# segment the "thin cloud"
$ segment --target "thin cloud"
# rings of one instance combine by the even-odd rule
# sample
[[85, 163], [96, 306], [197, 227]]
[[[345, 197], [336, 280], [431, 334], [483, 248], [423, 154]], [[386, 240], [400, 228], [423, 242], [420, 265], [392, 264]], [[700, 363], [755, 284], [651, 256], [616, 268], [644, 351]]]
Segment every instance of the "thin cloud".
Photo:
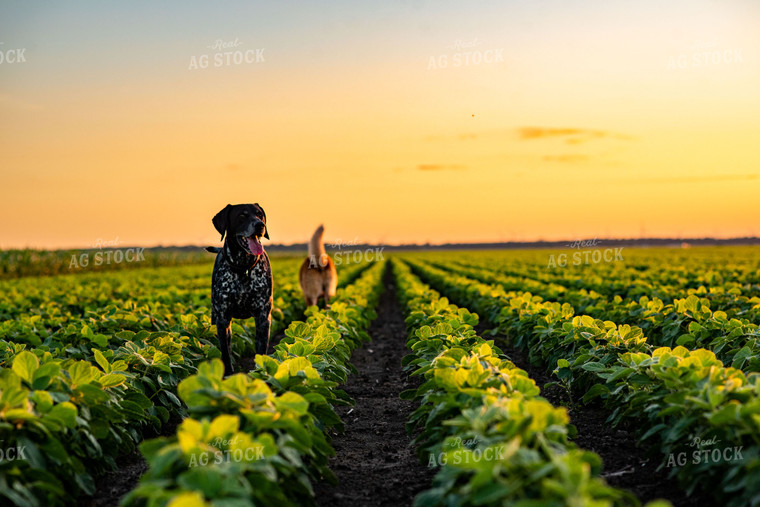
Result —
[[419, 164], [417, 167], [418, 170], [423, 171], [429, 171], [452, 170], [463, 170], [467, 168], [466, 166], [458, 164]]
[[534, 139], [552, 137], [559, 137], [579, 135], [592, 135], [596, 137], [602, 137], [606, 134], [601, 131], [589, 130], [574, 128], [555, 128], [533, 127], [522, 127], [518, 129], [518, 133], [521, 139]]
[[500, 128], [474, 132], [463, 132], [458, 134], [440, 135], [429, 135], [424, 137], [425, 142], [445, 142], [456, 141], [463, 142], [511, 136], [516, 132], [519, 140], [556, 139], [564, 140], [568, 144], [581, 144], [589, 141], [603, 138], [628, 141], [635, 140], [634, 136], [610, 131], [569, 127], [565, 128], [527, 126], [516, 128]]
[[563, 138], [567, 144], [579, 144], [587, 142], [594, 139], [609, 138], [624, 140], [630, 140], [634, 139], [630, 136], [609, 131], [577, 128], [558, 128], [536, 127], [522, 127], [517, 129], [518, 137], [522, 140], [530, 140], [552, 138]]

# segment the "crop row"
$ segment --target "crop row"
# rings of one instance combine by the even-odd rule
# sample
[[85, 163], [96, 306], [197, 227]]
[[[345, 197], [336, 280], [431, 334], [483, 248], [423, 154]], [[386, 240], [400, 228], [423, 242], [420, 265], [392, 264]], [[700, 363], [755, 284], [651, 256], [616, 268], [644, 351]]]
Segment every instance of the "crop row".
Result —
[[[654, 281], [650, 281], [646, 290], [637, 288], [640, 280], [632, 281], [627, 285], [618, 286], [617, 282], [613, 280], [605, 286], [599, 287], [592, 284], [584, 285], [582, 279], [558, 278], [543, 274], [536, 278], [532, 275], [517, 275], [503, 273], [486, 264], [470, 263], [466, 265], [455, 259], [449, 261], [433, 260], [432, 264], [447, 270], [452, 270], [487, 283], [502, 285], [507, 290], [528, 291], [549, 300], [561, 300], [572, 304], [578, 313], [584, 313], [618, 311], [617, 317], [635, 319], [643, 312], [659, 308], [673, 308], [677, 300], [684, 300], [692, 296], [701, 299], [714, 310], [724, 311], [730, 317], [745, 317], [755, 322], [760, 322], [760, 291], [754, 285], [731, 282], [714, 282], [707, 285], [670, 286], [656, 285]], [[654, 278], [666, 270], [648, 275]]]
[[638, 503], [630, 494], [608, 486], [598, 476], [601, 470], [601, 459], [594, 453], [577, 449], [568, 439], [570, 428], [566, 409], [554, 407], [540, 396], [535, 382], [508, 360], [494, 344], [479, 337], [473, 327], [478, 323], [478, 316], [452, 304], [418, 279], [404, 263], [394, 260], [393, 265], [400, 298], [407, 309], [408, 345], [412, 352], [402, 362], [411, 375], [424, 377], [419, 388], [402, 393], [402, 397], [418, 401], [420, 405], [410, 418], [406, 428], [411, 431], [419, 431], [415, 441], [431, 465], [440, 466], [433, 488], [417, 496], [415, 505], [442, 505], [453, 506], [476, 505], [634, 505]]
[[98, 271], [96, 272], [164, 266], [176, 266], [192, 264], [206, 264], [208, 270], [213, 259], [203, 248], [160, 247], [147, 248], [133, 247], [119, 247], [117, 237], [106, 244], [96, 243], [93, 248], [74, 250], [40, 250], [28, 249], [0, 251], [0, 279], [33, 276], [47, 276]]
[[328, 457], [334, 453], [326, 431], [331, 428], [342, 429], [342, 423], [332, 408], [338, 404], [352, 404], [350, 398], [338, 387], [354, 369], [349, 362], [351, 351], [370, 338], [367, 332], [382, 288], [381, 279], [385, 264], [380, 262], [367, 269], [353, 285], [340, 290], [326, 311], [313, 306], [306, 310], [306, 322], [291, 322], [272, 356], [256, 355], [256, 368], [248, 374], [236, 374], [223, 379], [223, 365], [217, 360], [201, 365], [198, 372], [179, 383], [179, 396], [187, 405], [190, 416], [178, 427], [176, 435], [147, 441], [140, 446], [150, 466], [138, 487], [125, 498], [124, 505], [203, 505], [210, 502], [239, 505], [309, 505], [314, 503], [312, 481], [324, 479], [334, 481], [335, 477], [327, 466]]
[[[555, 284], [547, 285], [530, 279], [505, 277], [485, 269], [460, 267], [444, 263], [435, 263], [434, 265], [504, 290], [503, 296], [512, 299], [527, 299], [539, 303], [545, 300], [562, 302], [564, 315], [568, 313], [566, 305], [571, 306], [574, 314], [590, 316], [597, 319], [640, 327], [652, 345], [673, 347], [679, 345], [689, 348], [706, 348], [714, 352], [722, 361], [746, 372], [760, 372], [760, 326], [755, 322], [760, 322], [760, 296], [749, 298], [733, 292], [714, 291], [708, 294], [702, 287], [683, 298], [672, 297], [672, 302], [666, 304], [657, 298], [651, 300], [645, 295], [637, 301], [629, 298], [624, 300], [618, 296], [609, 299], [592, 291], [568, 289]], [[711, 306], [716, 306], [726, 309], [712, 311]]]
[[[186, 407], [177, 396], [178, 382], [196, 372], [200, 361], [220, 356], [208, 315], [209, 272], [198, 267], [178, 268], [102, 274], [95, 276], [16, 280], [2, 283], [11, 289], [0, 295], [0, 306], [8, 314], [0, 325], [0, 437], [6, 449], [22, 450], [24, 459], [0, 461], [0, 496], [19, 505], [52, 504], [95, 493], [93, 477], [114, 468], [116, 456], [131, 452], [144, 437], [155, 435], [166, 422], [187, 415]], [[295, 280], [297, 264], [294, 260], [280, 265], [275, 261], [279, 281], [274, 293], [273, 334], [283, 329], [290, 321], [302, 314], [305, 306]], [[250, 353], [254, 331], [233, 323], [237, 355]], [[26, 313], [18, 313], [13, 304], [17, 299], [26, 303]], [[45, 301], [36, 308], [30, 308], [29, 300]], [[353, 265], [346, 279], [364, 267]]]
[[[17, 280], [0, 282], [0, 339], [37, 346], [57, 341], [72, 326], [82, 330], [86, 326], [96, 334], [108, 335], [123, 330], [138, 331], [194, 332], [210, 339], [214, 337], [208, 317], [210, 302], [210, 270], [208, 266], [185, 266], [187, 267], [150, 269], [135, 271]], [[301, 314], [304, 308], [297, 281], [297, 261], [273, 261], [277, 276], [274, 294], [273, 331], [282, 330], [289, 321]], [[233, 331], [242, 333], [244, 348], [251, 347], [253, 334], [239, 326]]]
[[[725, 367], [711, 351], [703, 349], [690, 351], [682, 346], [653, 348], [638, 328], [573, 314], [572, 306], [543, 302], [525, 294], [521, 296], [505, 295], [502, 289], [414, 262], [414, 271], [456, 300], [486, 315], [517, 347], [530, 350], [531, 362], [540, 362], [553, 370], [569, 388], [583, 395], [585, 401], [599, 397], [611, 411], [610, 420], [616, 424], [626, 421], [639, 432], [640, 438], [661, 452], [662, 466], [679, 479], [688, 492], [710, 485], [721, 484], [711, 491], [726, 505], [746, 505], [756, 501], [760, 492], [760, 383], [757, 374], [747, 375], [734, 367]], [[701, 442], [721, 443], [720, 448], [707, 449], [708, 458], [692, 447], [696, 439]]]
[[[760, 296], [760, 272], [756, 247], [722, 247], [689, 249], [633, 249], [626, 247], [610, 247], [601, 243], [562, 250], [540, 250], [521, 252], [511, 252], [507, 257], [503, 253], [485, 252], [468, 252], [465, 260], [456, 257], [452, 261], [467, 266], [485, 267], [505, 275], [527, 277], [549, 283], [555, 283], [573, 289], [584, 289], [612, 297], [616, 295], [637, 299], [644, 294], [652, 299], [656, 297], [671, 303], [673, 295], [687, 295], [687, 291], [704, 287], [710, 292], [714, 289], [736, 291], [748, 297]], [[558, 265], [552, 268], [552, 259]], [[560, 265], [564, 258], [566, 266]], [[605, 260], [604, 253], [609, 254]]]

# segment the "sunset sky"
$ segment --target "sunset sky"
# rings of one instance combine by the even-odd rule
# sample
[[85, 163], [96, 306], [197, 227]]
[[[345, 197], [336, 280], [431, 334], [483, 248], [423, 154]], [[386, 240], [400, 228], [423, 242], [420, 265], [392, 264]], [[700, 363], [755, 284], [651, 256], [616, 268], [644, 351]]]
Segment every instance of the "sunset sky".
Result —
[[[757, 0], [428, 2], [410, 0], [402, 2], [3, 2], [0, 7], [0, 225], [0, 248], [89, 247], [99, 240], [146, 246], [219, 243], [210, 218], [228, 203], [259, 202], [267, 212], [272, 243], [304, 242], [319, 223], [325, 223], [327, 240], [394, 243], [635, 237], [760, 236], [760, 4]], [[216, 50], [217, 40], [230, 47]]]

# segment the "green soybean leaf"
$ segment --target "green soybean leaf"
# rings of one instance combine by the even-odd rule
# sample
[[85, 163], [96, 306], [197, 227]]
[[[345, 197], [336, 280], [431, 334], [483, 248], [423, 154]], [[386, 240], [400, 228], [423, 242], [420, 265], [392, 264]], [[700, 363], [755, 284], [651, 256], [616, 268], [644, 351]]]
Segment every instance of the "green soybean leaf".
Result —
[[13, 362], [12, 369], [14, 373], [30, 384], [33, 382], [33, 375], [39, 364], [38, 358], [32, 353], [28, 351], [23, 351], [15, 357]]

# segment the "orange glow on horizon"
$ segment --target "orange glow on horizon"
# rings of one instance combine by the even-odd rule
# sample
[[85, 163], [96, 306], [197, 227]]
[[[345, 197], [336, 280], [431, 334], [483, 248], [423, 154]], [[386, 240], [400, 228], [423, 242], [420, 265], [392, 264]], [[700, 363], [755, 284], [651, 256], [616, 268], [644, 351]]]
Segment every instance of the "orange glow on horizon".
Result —
[[[277, 29], [247, 28], [241, 19], [209, 26], [200, 12], [184, 28], [167, 18], [149, 25], [139, 41], [128, 38], [129, 21], [120, 29], [114, 20], [83, 38], [75, 25], [52, 25], [53, 13], [39, 12], [10, 27], [18, 13], [0, 15], [4, 46], [28, 45], [25, 64], [0, 66], [0, 211], [3, 215], [0, 248], [29, 247], [51, 248], [82, 247], [118, 236], [125, 245], [217, 244], [210, 218], [227, 203], [258, 202], [266, 209], [273, 243], [305, 242], [317, 224], [325, 223], [327, 241], [339, 239], [369, 243], [481, 242], [646, 237], [727, 237], [759, 235], [760, 149], [760, 35], [750, 21], [760, 7], [739, 2], [734, 5], [710, 3], [699, 14], [676, 1], [656, 17], [646, 5], [635, 8], [619, 1], [615, 6], [578, 7], [579, 12], [547, 15], [528, 7], [493, 6], [464, 15], [457, 6], [418, 12], [387, 6], [386, 17], [333, 17], [321, 28], [274, 11]], [[190, 70], [187, 63], [218, 38], [243, 41], [242, 50], [265, 47], [263, 63]], [[454, 67], [453, 54], [469, 41], [482, 51], [502, 49], [503, 61]], [[696, 66], [694, 56], [706, 51], [732, 56], [713, 64]], [[431, 58], [448, 66], [430, 69]], [[70, 41], [57, 50], [52, 39]], [[294, 30], [304, 25], [316, 33]]]

